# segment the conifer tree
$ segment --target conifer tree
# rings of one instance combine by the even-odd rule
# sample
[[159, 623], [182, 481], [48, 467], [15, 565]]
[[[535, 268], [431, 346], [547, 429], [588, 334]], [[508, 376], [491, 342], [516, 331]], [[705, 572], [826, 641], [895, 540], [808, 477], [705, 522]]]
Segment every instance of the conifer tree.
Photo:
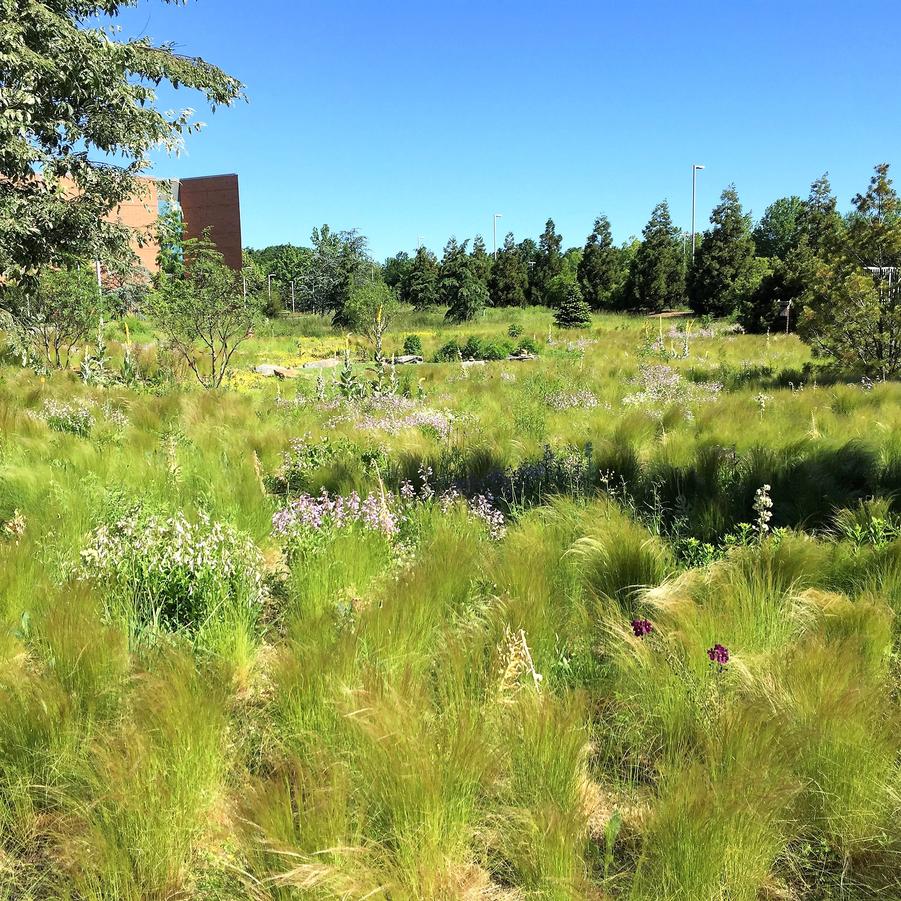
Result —
[[599, 310], [609, 305], [620, 271], [620, 254], [613, 244], [609, 220], [603, 215], [595, 219], [593, 231], [586, 242], [578, 268], [578, 282], [585, 300], [593, 310]]
[[582, 328], [590, 324], [591, 318], [591, 310], [584, 298], [578, 282], [563, 275], [557, 275], [553, 281], [552, 288], [552, 293], [559, 296], [554, 317], [556, 325], [561, 328]]
[[489, 281], [492, 263], [492, 259], [488, 254], [484, 240], [481, 235], [476, 235], [473, 244], [471, 255], [470, 254], [473, 273], [478, 278], [487, 286]]
[[488, 292], [486, 286], [474, 273], [472, 261], [467, 252], [468, 240], [460, 244], [452, 237], [445, 247], [438, 280], [438, 290], [440, 302], [447, 305], [446, 319], [453, 322], [461, 322], [473, 319], [488, 303]]
[[528, 266], [515, 242], [512, 232], [506, 235], [503, 245], [492, 268], [489, 284], [490, 301], [494, 307], [523, 307], [527, 302], [528, 280]]
[[539, 239], [538, 248], [530, 278], [530, 286], [531, 302], [535, 304], [547, 304], [551, 280], [563, 270], [562, 237], [556, 233], [554, 221], [549, 218], [546, 223], [544, 231]]
[[832, 192], [827, 172], [811, 184], [809, 195], [802, 205], [798, 218], [798, 222], [800, 234], [805, 237], [813, 254], [822, 259], [829, 257], [839, 251], [844, 237], [844, 223], [837, 209], [837, 202]]
[[655, 207], [647, 224], [643, 230], [643, 239], [631, 260], [628, 278], [623, 291], [623, 303], [628, 307], [658, 311], [678, 305], [684, 300], [684, 270], [679, 230], [672, 223], [667, 202], [663, 201]]
[[434, 254], [425, 247], [420, 246], [412, 260], [408, 271], [400, 286], [401, 301], [412, 304], [418, 311], [438, 304], [439, 300], [438, 291], [438, 281], [439, 269], [437, 260]]
[[734, 311], [741, 299], [735, 288], [744, 281], [753, 263], [755, 251], [750, 225], [750, 218], [743, 211], [734, 185], [730, 185], [722, 193], [720, 201], [711, 214], [710, 221], [713, 227], [706, 231], [688, 272], [687, 283], [688, 300], [693, 310], [700, 314], [726, 315]]

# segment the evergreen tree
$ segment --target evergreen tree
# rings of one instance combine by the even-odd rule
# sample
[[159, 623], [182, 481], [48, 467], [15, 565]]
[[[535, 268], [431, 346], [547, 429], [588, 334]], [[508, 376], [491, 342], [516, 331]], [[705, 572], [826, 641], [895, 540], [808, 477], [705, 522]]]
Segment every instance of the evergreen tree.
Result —
[[473, 263], [467, 252], [468, 240], [460, 244], [452, 237], [445, 247], [438, 280], [438, 290], [440, 302], [447, 305], [446, 319], [453, 322], [461, 322], [473, 319], [484, 307], [488, 301], [488, 292], [486, 287], [473, 271]]
[[821, 259], [828, 258], [839, 251], [844, 237], [844, 223], [837, 209], [837, 202], [832, 192], [827, 172], [811, 184], [809, 196], [803, 203], [798, 218], [799, 232], [807, 239], [811, 252]]
[[500, 307], [522, 307], [527, 303], [528, 280], [528, 266], [515, 242], [512, 232], [506, 235], [503, 245], [492, 268], [489, 284], [490, 299], [493, 306]]
[[609, 220], [603, 215], [595, 219], [593, 231], [586, 242], [578, 268], [578, 282], [585, 300], [593, 310], [599, 310], [609, 305], [620, 271], [620, 254], [613, 245]]
[[405, 278], [400, 284], [400, 297], [403, 302], [412, 304], [418, 311], [438, 304], [439, 300], [438, 291], [438, 277], [439, 271], [437, 259], [434, 254], [422, 245], [417, 250]]
[[492, 259], [487, 252], [485, 242], [481, 235], [476, 235], [473, 244], [471, 255], [471, 260], [473, 272], [487, 287], [489, 281], [492, 263]]
[[550, 290], [556, 301], [555, 322], [559, 328], [582, 328], [590, 324], [591, 318], [591, 310], [583, 295], [577, 280], [565, 275], [558, 275], [552, 281]]
[[[901, 283], [898, 273], [901, 268], [901, 202], [888, 175], [888, 164], [879, 164], [867, 190], [853, 199], [854, 211], [848, 216], [844, 244], [838, 246], [826, 262], [820, 259], [812, 286], [805, 296], [804, 306], [798, 324], [798, 332], [819, 354], [833, 357], [842, 365], [885, 378], [901, 375]], [[829, 202], [816, 205], [828, 212]], [[827, 234], [826, 244], [832, 240]]]
[[734, 185], [730, 185], [722, 193], [720, 202], [713, 210], [710, 220], [713, 227], [706, 231], [688, 272], [687, 284], [689, 304], [698, 314], [726, 315], [734, 311], [741, 299], [736, 292], [736, 287], [743, 283], [754, 260], [754, 242], [751, 234], [749, 218], [743, 211]]
[[667, 202], [663, 201], [655, 207], [649, 220], [643, 231], [643, 239], [632, 257], [627, 280], [623, 290], [623, 306], [658, 311], [678, 305], [684, 300], [684, 270], [680, 232], [672, 223]]
[[399, 292], [403, 283], [409, 276], [410, 271], [412, 267], [412, 260], [409, 254], [404, 251], [400, 251], [395, 255], [387, 259], [382, 267], [382, 276], [385, 283], [391, 288]]
[[539, 239], [538, 248], [530, 278], [530, 284], [531, 302], [535, 304], [546, 304], [551, 281], [555, 276], [559, 275], [563, 268], [563, 255], [561, 251], [562, 237], [556, 233], [555, 225], [552, 219], [548, 219], [544, 231]]

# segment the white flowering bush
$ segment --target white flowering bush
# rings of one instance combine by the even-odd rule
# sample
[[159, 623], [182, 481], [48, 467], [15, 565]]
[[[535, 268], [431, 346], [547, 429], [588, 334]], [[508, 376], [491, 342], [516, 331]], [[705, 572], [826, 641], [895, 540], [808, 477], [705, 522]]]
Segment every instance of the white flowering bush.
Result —
[[194, 523], [179, 512], [172, 516], [158, 516], [136, 508], [114, 522], [102, 524], [92, 532], [90, 544], [81, 554], [82, 574], [104, 585], [119, 599], [132, 606], [138, 621], [170, 628], [199, 629], [220, 612], [244, 608], [254, 614], [265, 598], [262, 555], [250, 538], [232, 527], [203, 515]]
[[45, 402], [39, 417], [44, 420], [49, 427], [55, 431], [63, 433], [68, 433], [82, 437], [87, 437], [93, 429], [95, 421], [91, 407], [83, 401], [75, 401], [67, 403], [50, 399]]

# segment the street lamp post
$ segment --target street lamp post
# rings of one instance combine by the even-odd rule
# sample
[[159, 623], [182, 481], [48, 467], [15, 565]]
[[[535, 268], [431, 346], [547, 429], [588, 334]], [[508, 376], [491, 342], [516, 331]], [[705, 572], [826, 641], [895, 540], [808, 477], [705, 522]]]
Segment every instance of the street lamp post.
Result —
[[691, 226], [691, 252], [692, 260], [694, 259], [696, 242], [695, 217], [696, 211], [696, 182], [697, 172], [706, 168], [701, 164], [692, 164], [692, 203]]
[[494, 258], [496, 261], [497, 253], [497, 219], [502, 218], [502, 214], [495, 213], [493, 219], [493, 232]]

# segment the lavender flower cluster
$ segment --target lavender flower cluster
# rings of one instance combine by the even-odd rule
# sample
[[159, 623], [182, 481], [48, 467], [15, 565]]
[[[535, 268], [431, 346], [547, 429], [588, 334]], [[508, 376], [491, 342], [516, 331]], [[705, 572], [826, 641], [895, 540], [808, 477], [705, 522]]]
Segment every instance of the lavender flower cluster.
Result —
[[503, 537], [506, 531], [504, 515], [495, 507], [490, 494], [479, 494], [467, 500], [453, 487], [437, 494], [429, 481], [432, 475], [431, 469], [421, 468], [419, 490], [408, 479], [402, 482], [398, 493], [391, 492], [371, 493], [364, 498], [355, 492], [346, 497], [330, 494], [324, 488], [318, 497], [303, 493], [272, 517], [273, 529], [276, 534], [290, 538], [355, 526], [381, 534], [390, 539], [395, 537], [416, 506], [438, 503], [445, 513], [455, 505], [465, 501], [469, 515], [481, 520], [487, 529], [490, 537], [497, 540]]
[[707, 655], [710, 661], [716, 664], [721, 668], [728, 664], [729, 660], [729, 651], [722, 644], [716, 643], [714, 646], [707, 650]]
[[318, 497], [303, 493], [272, 517], [273, 530], [279, 535], [288, 536], [307, 530], [341, 529], [354, 525], [373, 531], [380, 532], [389, 537], [398, 533], [400, 516], [392, 510], [390, 502], [394, 498], [389, 494], [382, 495], [371, 493], [363, 498], [355, 491], [345, 498], [339, 495], [331, 495], [324, 488]]
[[408, 428], [426, 428], [435, 432], [440, 439], [444, 440], [449, 437], [454, 423], [454, 415], [449, 411], [423, 407], [415, 400], [394, 394], [387, 394], [370, 398], [363, 403], [343, 404], [339, 415], [333, 418], [329, 424], [333, 426], [341, 422], [352, 422], [356, 428], [368, 431], [379, 431], [394, 435]]
[[547, 403], [553, 410], [562, 411], [573, 409], [592, 409], [598, 407], [598, 401], [595, 395], [588, 389], [578, 389], [571, 391], [561, 391], [550, 394], [546, 398]]
[[676, 404], [685, 405], [717, 399], [723, 387], [720, 383], [693, 383], [685, 380], [677, 370], [665, 364], [641, 365], [636, 382], [640, 390], [623, 398], [623, 404], [658, 407]]

